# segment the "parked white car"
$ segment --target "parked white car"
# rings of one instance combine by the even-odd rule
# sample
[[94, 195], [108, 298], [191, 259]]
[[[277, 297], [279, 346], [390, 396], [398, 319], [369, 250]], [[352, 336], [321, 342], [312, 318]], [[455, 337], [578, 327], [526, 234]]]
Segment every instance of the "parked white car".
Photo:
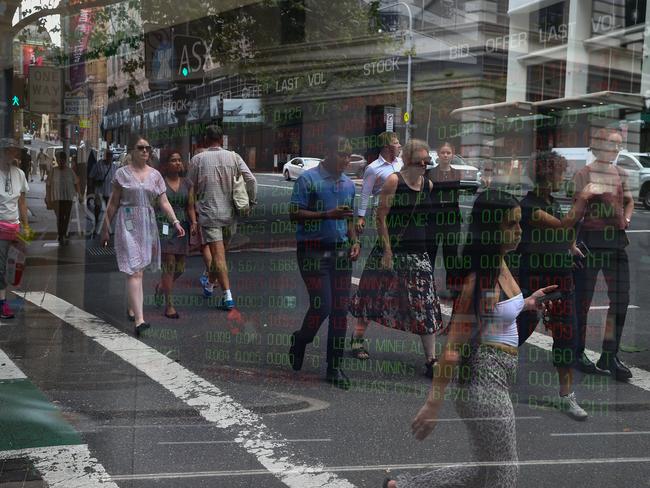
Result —
[[283, 165], [283, 174], [286, 180], [289, 181], [293, 179], [297, 179], [304, 171], [318, 166], [323, 159], [318, 158], [308, 157], [297, 157], [293, 158]]
[[27, 145], [31, 145], [33, 140], [33, 136], [32, 134], [28, 132], [24, 132], [22, 138], [24, 144]]
[[[461, 187], [465, 188], [473, 192], [477, 191], [481, 184], [481, 177], [479, 169], [469, 164], [461, 157], [457, 155], [454, 155], [452, 160], [451, 167], [461, 172]], [[433, 168], [438, 165], [438, 156], [436, 151], [430, 151], [429, 154], [432, 161], [432, 165], [427, 167], [427, 169]]]

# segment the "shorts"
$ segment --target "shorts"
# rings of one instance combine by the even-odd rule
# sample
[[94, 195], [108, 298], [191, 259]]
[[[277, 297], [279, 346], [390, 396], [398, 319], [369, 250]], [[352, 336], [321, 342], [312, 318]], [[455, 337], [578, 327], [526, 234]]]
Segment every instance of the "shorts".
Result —
[[226, 226], [217, 227], [201, 226], [201, 241], [203, 245], [213, 242], [223, 241], [227, 241], [235, 234], [236, 230], [236, 225], [234, 222], [233, 224]]

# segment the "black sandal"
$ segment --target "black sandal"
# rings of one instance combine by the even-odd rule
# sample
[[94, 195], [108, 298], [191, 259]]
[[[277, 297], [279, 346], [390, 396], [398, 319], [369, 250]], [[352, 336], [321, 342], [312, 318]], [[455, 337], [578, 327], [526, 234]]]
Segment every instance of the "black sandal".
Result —
[[351, 339], [351, 353], [353, 357], [359, 360], [368, 360], [370, 356], [368, 352], [365, 347], [365, 340], [363, 337], [359, 338], [352, 336]]
[[438, 360], [438, 359], [434, 357], [426, 362], [425, 365], [426, 370], [425, 371], [425, 376], [428, 378], [433, 379], [434, 374], [433, 371], [434, 367]]
[[133, 322], [135, 321], [135, 315], [132, 315], [130, 314], [128, 308], [126, 313], [128, 321]]
[[135, 327], [135, 336], [138, 337], [147, 329], [148, 329], [152, 326], [150, 324], [146, 322], [142, 322]]

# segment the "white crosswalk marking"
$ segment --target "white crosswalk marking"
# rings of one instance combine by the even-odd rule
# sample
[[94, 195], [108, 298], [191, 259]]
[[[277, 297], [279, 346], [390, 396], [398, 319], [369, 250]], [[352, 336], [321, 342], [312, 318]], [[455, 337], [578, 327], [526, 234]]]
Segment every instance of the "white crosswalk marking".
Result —
[[66, 488], [118, 488], [117, 484], [113, 482], [101, 464], [91, 456], [87, 445], [64, 445], [36, 448], [32, 448], [9, 451], [0, 451], [0, 461], [8, 459], [27, 458], [31, 461], [49, 487], [59, 486]]
[[271, 473], [290, 488], [354, 488], [353, 484], [318, 465], [311, 466], [301, 462], [291, 450], [290, 444], [263, 423], [261, 417], [238, 403], [218, 388], [159, 352], [136, 339], [122, 332], [95, 316], [49, 293], [27, 292], [21, 295], [26, 300], [44, 309], [72, 326], [152, 379], [189, 406], [196, 409], [202, 417], [217, 427], [231, 431], [237, 444], [254, 457]]

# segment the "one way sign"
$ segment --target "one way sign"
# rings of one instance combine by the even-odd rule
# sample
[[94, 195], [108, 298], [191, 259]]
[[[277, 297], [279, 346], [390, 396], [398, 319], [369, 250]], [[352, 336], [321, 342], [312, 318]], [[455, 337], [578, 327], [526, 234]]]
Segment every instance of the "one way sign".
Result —
[[59, 68], [31, 66], [29, 68], [29, 99], [30, 111], [39, 113], [50, 114], [62, 114], [62, 72]]

